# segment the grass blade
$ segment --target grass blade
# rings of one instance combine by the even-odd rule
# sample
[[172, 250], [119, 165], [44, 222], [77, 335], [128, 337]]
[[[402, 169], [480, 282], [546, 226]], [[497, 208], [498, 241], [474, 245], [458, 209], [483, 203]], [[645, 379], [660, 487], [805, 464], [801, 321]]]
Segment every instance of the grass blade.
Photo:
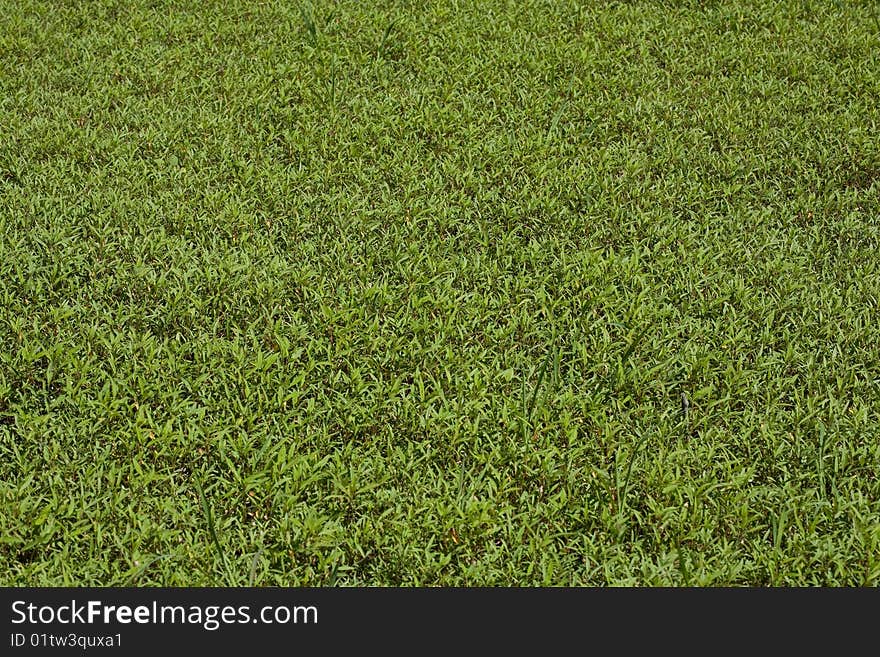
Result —
[[201, 507], [205, 517], [209, 534], [217, 553], [226, 572], [229, 573], [228, 563], [225, 552], [218, 538], [214, 524], [211, 509], [206, 497], [202, 484], [198, 478], [194, 476], [193, 480], [197, 490]]

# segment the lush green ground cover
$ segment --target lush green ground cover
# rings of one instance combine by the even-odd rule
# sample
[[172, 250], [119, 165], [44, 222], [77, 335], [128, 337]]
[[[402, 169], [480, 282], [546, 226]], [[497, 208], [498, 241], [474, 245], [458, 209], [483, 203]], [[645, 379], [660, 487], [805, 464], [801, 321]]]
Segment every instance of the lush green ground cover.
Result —
[[414, 2], [404, 3], [158, 0], [74, 2], [0, 1], [0, 582], [7, 584], [263, 585], [878, 584], [880, 569], [880, 28], [869, 2]]

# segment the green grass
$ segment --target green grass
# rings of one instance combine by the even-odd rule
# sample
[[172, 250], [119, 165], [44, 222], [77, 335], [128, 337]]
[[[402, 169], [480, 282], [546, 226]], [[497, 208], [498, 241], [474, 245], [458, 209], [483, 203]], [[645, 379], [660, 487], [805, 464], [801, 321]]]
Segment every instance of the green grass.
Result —
[[0, 0], [0, 583], [12, 585], [879, 585], [880, 573], [880, 30], [872, 2], [463, 2], [328, 2], [159, 0], [54, 2]]

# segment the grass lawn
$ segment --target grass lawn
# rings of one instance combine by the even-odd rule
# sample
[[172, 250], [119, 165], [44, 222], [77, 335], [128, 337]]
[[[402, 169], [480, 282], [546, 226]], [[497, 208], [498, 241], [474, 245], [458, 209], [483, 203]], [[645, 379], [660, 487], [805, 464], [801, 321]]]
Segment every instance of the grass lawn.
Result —
[[0, 0], [0, 583], [8, 585], [880, 585], [880, 23], [871, 1], [590, 2], [556, 1], [333, 2], [150, 0], [69, 1]]

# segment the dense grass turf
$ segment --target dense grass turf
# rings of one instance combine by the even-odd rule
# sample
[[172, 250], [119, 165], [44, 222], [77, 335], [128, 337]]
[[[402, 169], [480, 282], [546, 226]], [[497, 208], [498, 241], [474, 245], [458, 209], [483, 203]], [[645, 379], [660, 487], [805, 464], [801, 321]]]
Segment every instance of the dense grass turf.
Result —
[[0, 582], [7, 584], [260, 585], [879, 584], [880, 561], [880, 27], [870, 2], [415, 2], [403, 3], [163, 0], [50, 2], [0, 0]]

